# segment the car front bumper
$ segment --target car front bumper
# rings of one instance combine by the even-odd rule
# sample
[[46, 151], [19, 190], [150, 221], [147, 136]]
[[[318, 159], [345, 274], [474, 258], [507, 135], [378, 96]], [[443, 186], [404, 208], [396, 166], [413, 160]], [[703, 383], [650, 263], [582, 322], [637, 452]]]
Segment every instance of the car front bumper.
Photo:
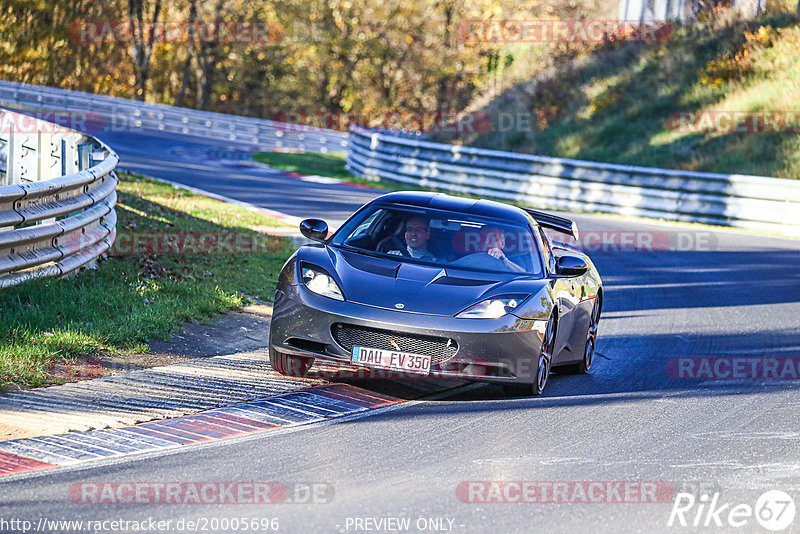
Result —
[[447, 377], [506, 382], [535, 382], [539, 355], [546, 321], [522, 319], [511, 314], [495, 319], [469, 319], [402, 312], [331, 299], [314, 293], [302, 285], [279, 284], [276, 294], [270, 331], [270, 347], [279, 352], [296, 356], [316, 358], [339, 362], [350, 368], [351, 352], [338, 342], [332, 332], [333, 324], [343, 324], [382, 330], [413, 336], [428, 336], [451, 339], [457, 343], [458, 349], [454, 356], [441, 363], [432, 365], [431, 377]]

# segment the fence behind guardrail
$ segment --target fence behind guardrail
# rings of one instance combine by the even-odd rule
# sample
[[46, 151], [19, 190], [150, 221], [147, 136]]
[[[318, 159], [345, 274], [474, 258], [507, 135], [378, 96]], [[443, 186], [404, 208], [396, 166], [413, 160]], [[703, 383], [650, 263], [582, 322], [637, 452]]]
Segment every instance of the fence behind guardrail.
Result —
[[115, 211], [117, 178], [113, 172], [119, 160], [116, 153], [100, 141], [60, 126], [6, 110], [0, 110], [0, 288], [9, 287], [30, 279], [45, 276], [60, 276], [92, 264], [112, 246], [116, 235], [116, 215]]
[[428, 142], [419, 137], [399, 136], [352, 126], [346, 167], [355, 174], [373, 180], [387, 180], [432, 187], [452, 192], [510, 201], [552, 210], [598, 212], [731, 226], [800, 237], [800, 181], [756, 176], [715, 174], [609, 164], [523, 154]]

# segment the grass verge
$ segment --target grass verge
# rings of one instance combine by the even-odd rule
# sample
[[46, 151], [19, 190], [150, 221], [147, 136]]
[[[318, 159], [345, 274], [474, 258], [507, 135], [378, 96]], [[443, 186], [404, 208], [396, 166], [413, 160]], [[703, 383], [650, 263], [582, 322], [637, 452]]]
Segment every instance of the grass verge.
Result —
[[[670, 38], [658, 43], [626, 43], [597, 49], [554, 74], [543, 75], [509, 89], [482, 108], [499, 125], [502, 113], [506, 118], [519, 116], [532, 117], [530, 123], [519, 123], [503, 130], [463, 136], [457, 140], [467, 145], [585, 160], [710, 172], [750, 174], [800, 179], [800, 137], [796, 132], [797, 103], [800, 98], [800, 16], [793, 13], [774, 13], [751, 20], [741, 20], [732, 16], [707, 17], [679, 29]], [[764, 127], [766, 133], [734, 132], [702, 122], [698, 117], [713, 117], [721, 111], [724, 117], [731, 113], [764, 113], [769, 117], [788, 117], [781, 134]], [[689, 127], [684, 127], [679, 117], [688, 118]]]
[[[272, 300], [277, 274], [293, 248], [288, 240], [253, 232], [252, 227], [282, 226], [276, 220], [244, 208], [224, 203], [142, 177], [120, 175], [117, 230], [118, 236], [113, 253], [94, 270], [87, 270], [65, 279], [37, 280], [0, 292], [0, 387], [14, 384], [33, 387], [55, 382], [53, 370], [65, 361], [72, 362], [107, 354], [146, 351], [148, 340], [169, 338], [183, 322], [203, 321], [219, 313], [240, 308], [251, 298]], [[201, 253], [211, 243], [211, 238], [220, 245], [210, 253]]]
[[253, 155], [254, 160], [280, 170], [307, 175], [316, 175], [342, 179], [349, 181], [355, 177], [345, 168], [346, 158], [346, 153], [340, 152], [319, 153], [269, 152], [260, 152]]
[[408, 184], [403, 184], [399, 182], [387, 181], [378, 182], [355, 176], [345, 168], [346, 160], [346, 153], [342, 152], [321, 154], [317, 153], [295, 153], [261, 152], [253, 156], [254, 160], [276, 169], [307, 175], [321, 176], [339, 179], [346, 182], [373, 187], [377, 189], [397, 190], [422, 189]]

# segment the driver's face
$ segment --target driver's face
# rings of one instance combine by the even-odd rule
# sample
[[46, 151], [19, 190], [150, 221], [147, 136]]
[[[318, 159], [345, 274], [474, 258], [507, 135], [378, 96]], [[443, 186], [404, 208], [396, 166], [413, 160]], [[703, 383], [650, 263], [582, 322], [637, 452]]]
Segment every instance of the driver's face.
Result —
[[413, 217], [407, 220], [405, 234], [406, 243], [413, 249], [421, 249], [426, 247], [430, 234], [429, 228], [426, 220], [422, 217]]
[[505, 237], [504, 232], [500, 231], [492, 231], [487, 234], [485, 245], [487, 249], [497, 248], [503, 250], [505, 246]]

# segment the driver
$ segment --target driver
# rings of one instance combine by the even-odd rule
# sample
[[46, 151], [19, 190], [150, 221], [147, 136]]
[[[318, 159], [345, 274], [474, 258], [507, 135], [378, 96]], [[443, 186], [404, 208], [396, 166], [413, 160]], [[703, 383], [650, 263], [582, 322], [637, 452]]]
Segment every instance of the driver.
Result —
[[502, 261], [506, 268], [513, 272], [525, 272], [524, 268], [508, 259], [504, 252], [506, 241], [505, 236], [505, 232], [498, 228], [494, 227], [487, 230], [483, 248], [489, 256]]
[[[437, 261], [436, 257], [428, 250], [428, 244], [430, 237], [430, 231], [429, 224], [426, 218], [420, 215], [412, 215], [405, 220], [405, 247], [407, 254], [413, 258], [433, 262]], [[388, 254], [397, 255], [406, 255], [404, 252], [396, 248], [387, 251]], [[398, 240], [398, 246], [403, 244]]]

